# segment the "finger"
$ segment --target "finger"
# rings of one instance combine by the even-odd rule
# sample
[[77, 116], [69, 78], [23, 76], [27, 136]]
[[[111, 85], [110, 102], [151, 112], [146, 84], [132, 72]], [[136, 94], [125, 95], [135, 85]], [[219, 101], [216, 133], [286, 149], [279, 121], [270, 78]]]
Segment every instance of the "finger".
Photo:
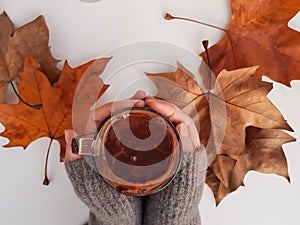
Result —
[[145, 106], [147, 106], [151, 108], [165, 116], [172, 122], [176, 124], [183, 122], [187, 119], [188, 116], [183, 113], [178, 107], [168, 102], [160, 100], [157, 100], [150, 98], [147, 97], [145, 100]]
[[142, 100], [136, 100], [130, 99], [128, 100], [107, 103], [93, 111], [89, 117], [85, 130], [85, 134], [86, 132], [87, 134], [96, 132], [97, 128], [98, 125], [107, 117], [113, 113], [111, 112], [125, 108], [136, 107], [134, 106], [144, 107], [146, 103]]
[[189, 133], [188, 129], [188, 125], [185, 123], [181, 123], [177, 125], [176, 128], [176, 129], [181, 137], [188, 137]]
[[142, 100], [138, 100], [134, 105], [134, 107], [144, 107], [145, 106], [145, 102]]
[[152, 96], [146, 96], [144, 100], [146, 101], [147, 100], [159, 100], [157, 99], [156, 99]]
[[130, 100], [125, 100], [116, 102], [112, 102], [105, 104], [102, 106], [96, 109], [94, 114], [94, 118], [96, 122], [100, 122], [103, 120], [113, 112], [124, 108], [128, 108], [133, 107], [139, 105], [139, 106], [143, 104], [142, 102], [143, 102], [142, 100], [138, 100], [128, 99]]
[[140, 90], [136, 92], [131, 98], [131, 99], [136, 100], [140, 100], [144, 99], [147, 95], [146, 94], [143, 90]]
[[180, 136], [182, 143], [184, 152], [193, 152], [199, 150], [201, 145], [199, 135], [195, 126], [186, 124], [187, 123], [181, 123], [176, 126], [176, 130], [177, 130]]
[[65, 161], [71, 161], [82, 158], [82, 156], [76, 155], [72, 153], [71, 142], [72, 144], [72, 140], [75, 136], [76, 138], [76, 133], [72, 130], [65, 130], [65, 134], [66, 148]]
[[139, 100], [133, 105], [136, 107], [144, 107], [145, 105], [144, 98], [145, 100], [146, 94], [143, 90], [140, 90], [138, 91], [129, 99], [134, 100]]

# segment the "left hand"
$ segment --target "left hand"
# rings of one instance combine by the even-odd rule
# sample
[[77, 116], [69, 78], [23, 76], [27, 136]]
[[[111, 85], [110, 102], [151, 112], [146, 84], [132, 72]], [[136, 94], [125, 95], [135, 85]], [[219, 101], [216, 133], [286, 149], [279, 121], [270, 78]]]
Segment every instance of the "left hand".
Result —
[[[113, 111], [118, 110], [124, 108], [136, 106], [139, 107], [144, 107], [146, 103], [142, 100], [145, 96], [145, 93], [142, 91], [138, 91], [136, 94], [129, 99], [121, 101], [107, 103], [96, 109], [90, 116], [87, 122], [85, 133], [86, 132], [87, 134], [91, 133], [95, 133], [100, 122], [110, 115]], [[82, 156], [78, 155], [72, 153], [71, 142], [72, 144], [72, 139], [76, 137], [78, 135], [72, 130], [65, 130], [66, 151], [65, 160], [66, 161], [74, 161], [74, 160], [82, 158]]]

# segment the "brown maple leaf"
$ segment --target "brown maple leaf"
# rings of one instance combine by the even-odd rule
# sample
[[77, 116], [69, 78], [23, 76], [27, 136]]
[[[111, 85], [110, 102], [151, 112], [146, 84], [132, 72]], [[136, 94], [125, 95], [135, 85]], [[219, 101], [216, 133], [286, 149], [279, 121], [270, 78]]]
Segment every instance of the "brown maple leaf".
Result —
[[[206, 146], [208, 154], [209, 166], [207, 182], [211, 187], [214, 193], [218, 204], [225, 195], [224, 192], [219, 190], [222, 185], [227, 188], [227, 194], [235, 190], [238, 186], [242, 185], [245, 174], [251, 169], [266, 172], [270, 166], [268, 162], [257, 164], [251, 161], [259, 160], [260, 154], [259, 147], [264, 147], [263, 143], [258, 144], [256, 148], [249, 149], [251, 140], [256, 138], [251, 130], [256, 129], [262, 129], [260, 133], [265, 135], [270, 139], [275, 139], [280, 137], [278, 133], [280, 129], [292, 130], [276, 107], [268, 100], [267, 95], [272, 88], [272, 84], [258, 80], [254, 77], [257, 67], [244, 68], [232, 71], [223, 70], [217, 77], [215, 84], [212, 90], [201, 87], [207, 91], [202, 91], [192, 74], [183, 67], [179, 65], [176, 72], [153, 74], [146, 74], [151, 78], [158, 88], [158, 96], [176, 104], [193, 117], [195, 122], [200, 121], [200, 138], [202, 143]], [[286, 158], [274, 154], [270, 152], [279, 162]], [[282, 142], [276, 142], [273, 149], [281, 148]], [[187, 94], [183, 98], [181, 93], [180, 87], [185, 90]], [[282, 171], [287, 170], [286, 164], [282, 163], [283, 166]], [[237, 166], [241, 164], [245, 166], [242, 170]], [[163, 79], [175, 82], [162, 82]], [[287, 135], [289, 141], [295, 140]], [[248, 157], [249, 155], [248, 151], [251, 151], [252, 157]], [[221, 110], [223, 104], [225, 107], [225, 111]], [[248, 130], [250, 126], [255, 128]], [[223, 134], [221, 128], [225, 129]], [[283, 172], [279, 175], [286, 175]], [[273, 173], [278, 173], [274, 169]], [[180, 88], [175, 86], [176, 83]]]
[[[300, 8], [300, 0], [283, 0], [265, 1], [255, 0], [251, 1], [243, 0], [231, 0], [231, 10], [232, 14], [231, 21], [227, 28], [223, 39], [209, 49], [210, 61], [211, 67], [216, 76], [222, 69], [232, 70], [256, 65], [260, 66], [254, 75], [260, 78], [265, 75], [276, 81], [280, 82], [290, 87], [290, 80], [300, 80], [300, 33], [289, 28], [288, 25], [289, 20], [299, 12]], [[201, 53], [201, 55], [207, 63], [205, 52]]]
[[[104, 58], [93, 61], [73, 69], [66, 62], [59, 80], [52, 86], [46, 76], [41, 72], [39, 63], [32, 57], [25, 57], [24, 64], [24, 70], [20, 75], [22, 80], [18, 85], [20, 96], [31, 103], [38, 104], [43, 104], [40, 110], [34, 109], [21, 102], [15, 105], [11, 104], [0, 104], [0, 122], [6, 127], [5, 131], [0, 135], [9, 138], [10, 142], [5, 147], [21, 146], [25, 148], [33, 141], [41, 137], [48, 137], [52, 140], [57, 139], [61, 145], [60, 158], [63, 161], [65, 154], [65, 150], [64, 129], [72, 129], [72, 106], [73, 100], [78, 83], [84, 74], [88, 73], [92, 76], [86, 76], [86, 80], [90, 79], [94, 82], [88, 82], [86, 86], [88, 90], [98, 88], [101, 93], [109, 87], [103, 84], [100, 78], [94, 75], [101, 73], [109, 60]], [[85, 109], [95, 102], [90, 101], [82, 101], [82, 107]], [[91, 99], [98, 99], [99, 93], [92, 92], [95, 96], [87, 96]], [[80, 118], [85, 120], [88, 118]]]
[[245, 149], [240, 156], [233, 158], [223, 155], [218, 155], [208, 169], [206, 182], [213, 192], [218, 205], [224, 197], [229, 194], [240, 186], [244, 184], [243, 179], [248, 171], [253, 170], [263, 173], [270, 174], [276, 174], [284, 177], [290, 180], [288, 172], [287, 162], [282, 147], [282, 145], [289, 142], [295, 141], [295, 139], [281, 130], [277, 129], [261, 129], [253, 127], [246, 127], [246, 139], [245, 143], [246, 145]]
[[38, 60], [41, 66], [40, 69], [48, 78], [51, 83], [52, 84], [59, 79], [60, 71], [56, 66], [58, 61], [52, 57], [48, 44], [49, 42], [49, 32], [44, 17], [40, 16], [33, 21], [19, 28], [14, 33], [14, 28], [13, 24], [5, 12], [0, 15], [0, 86], [1, 90], [0, 95], [0, 103], [6, 103], [6, 89], [8, 83], [19, 78], [19, 73], [23, 67], [23, 61], [25, 56], [32, 56]]
[[[224, 69], [231, 70], [258, 65], [260, 66], [255, 75], [260, 79], [264, 74], [274, 80], [289, 86], [291, 80], [300, 80], [300, 33], [288, 27], [288, 21], [300, 11], [300, 0], [278, 0], [268, 1], [254, 0], [250, 1], [246, 0], [231, 0], [231, 10], [232, 14], [230, 23], [226, 29], [209, 24], [182, 17], [173, 16], [169, 14], [165, 14], [165, 19], [169, 20], [176, 19], [186, 20], [198, 23], [224, 31], [224, 35], [222, 39], [209, 49], [210, 62], [210, 66], [215, 75], [219, 74]], [[199, 55], [208, 63], [205, 51]]]

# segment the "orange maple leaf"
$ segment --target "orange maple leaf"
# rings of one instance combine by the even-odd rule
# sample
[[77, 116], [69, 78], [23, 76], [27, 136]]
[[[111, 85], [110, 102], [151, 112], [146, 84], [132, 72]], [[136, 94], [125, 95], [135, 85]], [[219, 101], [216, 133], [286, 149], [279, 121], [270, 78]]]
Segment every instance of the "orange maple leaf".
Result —
[[[250, 1], [244, 0], [231, 0], [231, 8], [232, 14], [231, 21], [226, 30], [223, 39], [209, 49], [210, 64], [213, 71], [216, 76], [222, 69], [232, 70], [256, 65], [260, 66], [255, 74], [259, 79], [265, 75], [276, 81], [289, 86], [291, 80], [300, 80], [300, 33], [289, 28], [288, 25], [289, 20], [299, 12], [300, 8], [300, 0], [278, 0], [268, 1], [254, 0]], [[201, 55], [207, 63], [207, 58], [205, 52], [201, 53]]]
[[213, 71], [215, 75], [219, 74], [223, 69], [231, 70], [259, 65], [259, 68], [254, 75], [260, 79], [264, 74], [274, 80], [289, 86], [291, 80], [300, 80], [300, 62], [299, 58], [300, 52], [300, 36], [298, 32], [289, 28], [288, 25], [289, 20], [299, 12], [300, 8], [300, 0], [278, 0], [268, 1], [254, 0], [250, 1], [244, 0], [231, 0], [231, 8], [232, 14], [230, 23], [226, 29], [191, 19], [182, 17], [173, 16], [167, 13], [165, 19], [170, 20], [177, 19], [190, 21], [221, 30], [225, 32], [223, 38], [208, 50], [210, 60], [208, 60], [206, 52], [200, 54]]
[[[5, 131], [0, 135], [9, 138], [10, 142], [4, 147], [21, 146], [25, 148], [33, 141], [41, 137], [48, 137], [52, 140], [56, 139], [61, 145], [60, 157], [61, 161], [65, 158], [65, 148], [66, 144], [64, 138], [64, 129], [72, 129], [72, 104], [77, 85], [86, 71], [90, 69], [89, 74], [99, 75], [103, 70], [109, 60], [105, 58], [92, 61], [73, 69], [66, 62], [61, 75], [58, 81], [52, 87], [46, 76], [41, 72], [39, 63], [32, 57], [25, 57], [24, 64], [24, 70], [20, 75], [22, 80], [18, 85], [20, 96], [28, 102], [35, 104], [42, 104], [42, 108], [38, 110], [30, 107], [21, 102], [15, 105], [11, 104], [0, 104], [0, 117], [1, 123], [6, 127]], [[94, 88], [101, 88], [101, 94], [108, 88], [101, 80], [98, 76], [89, 76], [94, 81], [89, 83], [90, 87], [85, 89], [94, 89], [91, 94], [95, 94]], [[93, 104], [93, 102], [83, 102], [83, 108], [85, 103], [86, 105]], [[90, 99], [98, 98], [98, 92], [95, 97]]]

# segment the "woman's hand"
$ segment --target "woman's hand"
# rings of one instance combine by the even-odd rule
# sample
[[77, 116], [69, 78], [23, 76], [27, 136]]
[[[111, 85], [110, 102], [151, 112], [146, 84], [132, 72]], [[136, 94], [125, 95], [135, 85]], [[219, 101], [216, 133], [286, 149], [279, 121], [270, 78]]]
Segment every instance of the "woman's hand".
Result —
[[[86, 130], [86, 134], [95, 133], [100, 122], [106, 118], [108, 116], [114, 111], [124, 108], [131, 107], [145, 107], [145, 102], [141, 99], [144, 99], [146, 95], [143, 91], [138, 91], [134, 96], [127, 100], [120, 101], [107, 103], [98, 108], [91, 114], [87, 123]], [[77, 155], [73, 153], [72, 154], [71, 142], [72, 144], [72, 139], [76, 137], [78, 135], [72, 130], [65, 130], [66, 151], [65, 160], [66, 161], [71, 161], [82, 158], [82, 156]]]
[[147, 225], [162, 224], [166, 225], [183, 224], [201, 225], [201, 221], [199, 211], [199, 204], [201, 197], [206, 176], [206, 165], [207, 167], [206, 153], [204, 147], [200, 145], [199, 135], [193, 120], [180, 109], [176, 106], [168, 102], [155, 99], [152, 97], [147, 97], [145, 100], [145, 106], [149, 107], [166, 116], [170, 121], [174, 123], [182, 141], [184, 154], [183, 155], [183, 162], [179, 171], [176, 176], [169, 185], [162, 190], [154, 194], [147, 196], [145, 196], [143, 204], [144, 208], [143, 215], [143, 224]]
[[[109, 185], [89, 162], [88, 158], [84, 159], [80, 159], [81, 157], [72, 153], [71, 145], [72, 139], [76, 136], [75, 132], [67, 129], [65, 137], [67, 145], [66, 154], [66, 160], [65, 164], [66, 170], [75, 192], [80, 199], [87, 205], [90, 210], [89, 224], [99, 224], [114, 225], [119, 223], [124, 224], [140, 225], [142, 218], [142, 199], [138, 197], [125, 195], [120, 193]], [[139, 92], [134, 96], [128, 100], [106, 104], [96, 109], [90, 117], [87, 129], [90, 132], [96, 132], [95, 128], [97, 128], [98, 124], [115, 110], [127, 107], [138, 106], [143, 107], [145, 103], [141, 99], [145, 97], [143, 92]]]
[[201, 145], [200, 144], [199, 134], [195, 125], [192, 119], [179, 108], [173, 104], [170, 103], [166, 101], [160, 100], [158, 100], [152, 97], [146, 97], [145, 100], [145, 106], [151, 108], [156, 111], [162, 114], [170, 120], [175, 126], [180, 136], [182, 143], [184, 152], [194, 152], [195, 150], [199, 150]]

